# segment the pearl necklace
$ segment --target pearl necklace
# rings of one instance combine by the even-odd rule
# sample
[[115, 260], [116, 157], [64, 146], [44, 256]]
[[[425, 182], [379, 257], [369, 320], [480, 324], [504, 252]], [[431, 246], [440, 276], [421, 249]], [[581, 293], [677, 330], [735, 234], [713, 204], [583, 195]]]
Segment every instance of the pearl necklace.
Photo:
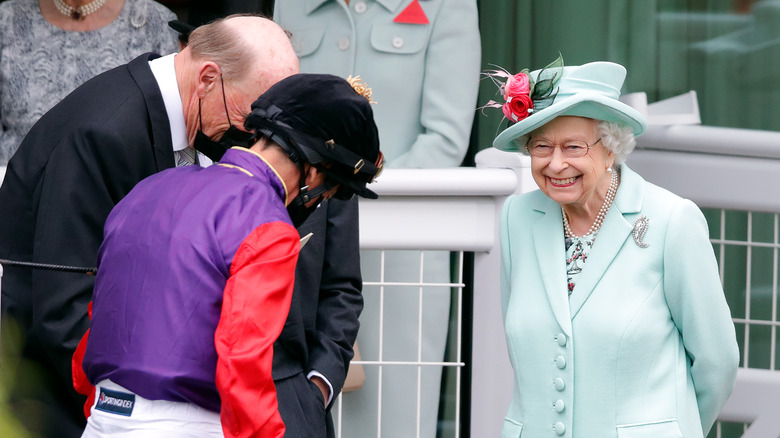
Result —
[[108, 0], [94, 0], [86, 4], [76, 7], [71, 6], [67, 4], [62, 0], [54, 0], [54, 4], [57, 10], [62, 14], [70, 17], [75, 20], [79, 20], [83, 19], [88, 15], [93, 13], [100, 9]]
[[602, 205], [593, 223], [587, 233], [582, 236], [575, 235], [572, 231], [569, 224], [566, 213], [561, 206], [565, 233], [567, 237], [578, 238], [584, 237], [591, 234], [597, 234], [608, 211], [615, 196], [618, 186], [618, 179], [617, 172], [613, 170], [610, 185]]

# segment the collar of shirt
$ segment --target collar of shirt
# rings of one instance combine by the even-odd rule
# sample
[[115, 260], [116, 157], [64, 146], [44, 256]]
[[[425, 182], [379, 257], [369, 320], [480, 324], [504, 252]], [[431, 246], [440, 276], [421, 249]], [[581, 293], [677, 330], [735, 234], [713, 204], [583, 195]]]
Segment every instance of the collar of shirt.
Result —
[[[189, 146], [186, 133], [186, 127], [183, 113], [181, 97], [179, 93], [178, 84], [176, 80], [174, 61], [175, 54], [171, 54], [149, 61], [150, 68], [160, 89], [163, 99], [171, 130], [172, 145], [174, 151], [182, 150]], [[198, 163], [205, 168], [213, 162], [202, 154], [198, 152]]]
[[267, 182], [274, 188], [282, 201], [286, 204], [288, 199], [288, 189], [283, 179], [276, 169], [254, 150], [236, 146], [228, 150], [219, 162], [218, 166], [239, 168], [243, 172], [249, 176], [260, 181]]

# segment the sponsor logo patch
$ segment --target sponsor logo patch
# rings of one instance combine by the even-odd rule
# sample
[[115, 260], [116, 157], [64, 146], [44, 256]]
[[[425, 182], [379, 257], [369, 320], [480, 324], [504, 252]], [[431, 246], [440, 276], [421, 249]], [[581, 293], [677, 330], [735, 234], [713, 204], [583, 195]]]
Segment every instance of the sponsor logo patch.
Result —
[[125, 416], [131, 416], [134, 407], [135, 399], [135, 394], [126, 393], [102, 388], [100, 388], [100, 392], [96, 406], [96, 409], [106, 412], [112, 413]]

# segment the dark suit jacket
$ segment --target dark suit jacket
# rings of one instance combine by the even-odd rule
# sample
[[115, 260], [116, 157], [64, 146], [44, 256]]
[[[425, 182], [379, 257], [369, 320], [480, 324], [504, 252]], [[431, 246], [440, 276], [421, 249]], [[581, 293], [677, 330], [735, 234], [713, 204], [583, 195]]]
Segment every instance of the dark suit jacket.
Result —
[[[158, 55], [145, 54], [124, 65], [103, 73], [82, 85], [43, 116], [26, 137], [10, 161], [0, 192], [0, 258], [77, 266], [94, 266], [103, 236], [103, 224], [112, 208], [143, 178], [174, 165], [169, 123], [160, 91], [148, 65]], [[22, 370], [36, 368], [40, 375], [32, 375], [11, 401], [32, 397], [47, 405], [34, 422], [51, 423], [57, 436], [80, 436], [70, 429], [85, 424], [81, 408], [84, 399], [73, 390], [71, 380], [71, 355], [88, 326], [87, 307], [92, 297], [93, 277], [83, 274], [10, 267], [5, 268], [2, 284], [3, 333], [11, 319], [18, 324], [22, 332]], [[56, 436], [46, 429], [45, 436]]]
[[[290, 312], [280, 337], [274, 346], [274, 358], [273, 375], [277, 381], [301, 372], [306, 374], [313, 369], [325, 376], [333, 387], [335, 399], [344, 384], [349, 363], [353, 355], [352, 346], [356, 338], [359, 326], [358, 318], [363, 308], [362, 283], [360, 270], [358, 224], [358, 203], [356, 198], [349, 201], [329, 200], [322, 204], [299, 229], [301, 237], [312, 231], [313, 236], [301, 251], [296, 272], [296, 282]], [[284, 411], [285, 407], [280, 405], [280, 410]]]

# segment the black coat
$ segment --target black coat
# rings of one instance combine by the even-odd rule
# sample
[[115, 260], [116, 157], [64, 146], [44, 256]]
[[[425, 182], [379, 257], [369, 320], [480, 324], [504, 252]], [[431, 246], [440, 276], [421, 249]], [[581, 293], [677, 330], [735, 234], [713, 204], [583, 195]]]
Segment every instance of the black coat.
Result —
[[[316, 370], [326, 377], [333, 387], [335, 398], [340, 392], [345, 380], [359, 326], [358, 318], [363, 308], [362, 281], [360, 269], [358, 223], [358, 203], [356, 198], [349, 201], [328, 200], [321, 205], [298, 230], [302, 237], [312, 231], [313, 235], [300, 254], [296, 272], [296, 280], [290, 312], [280, 337], [274, 345], [273, 374], [279, 396], [279, 409], [287, 428], [285, 438], [311, 438], [321, 436], [332, 436], [332, 423], [324, 418], [325, 412], [321, 396], [315, 386], [302, 384], [300, 380], [312, 370]], [[290, 379], [299, 379], [295, 384]]]
[[[170, 128], [161, 93], [147, 63], [159, 55], [145, 54], [128, 63], [106, 72], [86, 82], [54, 107], [35, 124], [10, 161], [0, 192], [0, 258], [75, 266], [94, 266], [103, 236], [103, 225], [111, 209], [143, 178], [174, 165]], [[44, 436], [79, 436], [84, 420], [81, 408], [84, 399], [73, 390], [71, 380], [71, 357], [80, 339], [88, 327], [87, 307], [92, 297], [94, 278], [87, 275], [7, 266], [2, 279], [3, 333], [13, 320], [22, 331], [22, 371], [27, 372], [28, 382], [22, 374], [11, 401], [19, 407], [30, 399], [43, 402], [40, 412], [21, 419], [36, 429], [43, 427]]]

